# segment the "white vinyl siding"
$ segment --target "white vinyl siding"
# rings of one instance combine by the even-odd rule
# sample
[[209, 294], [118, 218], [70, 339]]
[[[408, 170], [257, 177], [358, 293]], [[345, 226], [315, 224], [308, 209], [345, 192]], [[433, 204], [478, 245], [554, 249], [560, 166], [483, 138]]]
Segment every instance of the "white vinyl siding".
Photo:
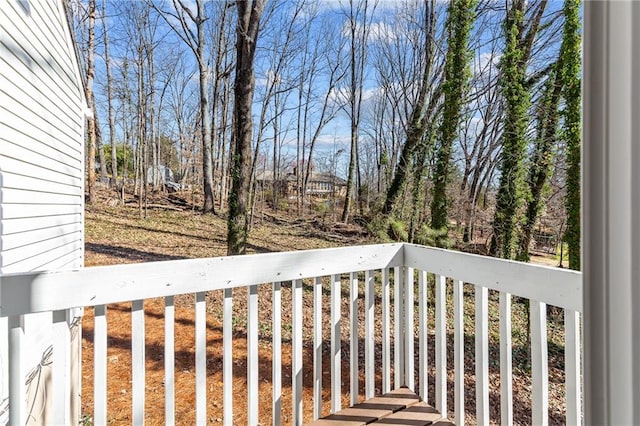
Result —
[[[79, 67], [61, 0], [0, 0], [0, 275], [21, 272], [82, 268], [84, 260], [83, 218], [84, 196], [84, 125], [86, 106]], [[25, 344], [24, 357], [25, 375], [40, 362], [44, 352], [51, 344], [51, 314], [37, 314], [24, 317]], [[0, 322], [0, 413], [5, 409], [7, 393], [7, 325], [4, 317]], [[7, 418], [0, 414], [0, 424]], [[35, 424], [43, 420], [31, 419]]]
[[45, 0], [5, 0], [0, 8], [0, 145], [0, 222], [0, 273], [80, 267], [82, 263], [83, 154], [84, 104], [82, 88], [78, 74], [78, 68], [61, 2]]

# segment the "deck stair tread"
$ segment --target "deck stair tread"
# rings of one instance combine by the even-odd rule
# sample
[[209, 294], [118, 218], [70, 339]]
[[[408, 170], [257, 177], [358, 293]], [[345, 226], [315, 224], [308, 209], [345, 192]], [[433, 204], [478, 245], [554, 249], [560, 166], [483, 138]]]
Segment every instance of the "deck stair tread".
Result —
[[422, 401], [414, 392], [407, 388], [399, 388], [389, 393], [371, 398], [363, 402], [307, 424], [311, 426], [335, 426], [339, 425], [352, 426], [357, 426], [371, 424], [380, 424], [414, 426], [454, 426], [434, 408]]

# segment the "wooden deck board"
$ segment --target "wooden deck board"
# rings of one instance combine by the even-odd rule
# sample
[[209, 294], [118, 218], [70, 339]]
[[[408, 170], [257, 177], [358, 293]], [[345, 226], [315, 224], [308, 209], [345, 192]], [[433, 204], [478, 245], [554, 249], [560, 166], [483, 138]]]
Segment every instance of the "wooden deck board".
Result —
[[421, 401], [402, 410], [380, 419], [373, 423], [380, 424], [390, 424], [412, 426], [421, 426], [430, 425], [443, 419], [442, 418], [441, 414], [434, 408]]
[[437, 410], [421, 400], [415, 393], [407, 388], [399, 388], [387, 394], [375, 397], [313, 422], [307, 424], [311, 426], [331, 426], [338, 425], [355, 426], [371, 424], [380, 424], [414, 426], [455, 426], [452, 422], [442, 416]]

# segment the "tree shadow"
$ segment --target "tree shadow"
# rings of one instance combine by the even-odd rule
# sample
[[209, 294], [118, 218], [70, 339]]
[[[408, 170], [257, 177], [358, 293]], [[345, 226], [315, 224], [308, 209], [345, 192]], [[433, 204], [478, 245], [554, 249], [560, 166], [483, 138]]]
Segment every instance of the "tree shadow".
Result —
[[95, 243], [85, 242], [85, 250], [93, 252], [98, 254], [102, 254], [117, 258], [126, 259], [130, 261], [141, 262], [146, 262], [172, 260], [188, 259], [186, 258], [188, 257], [172, 255], [140, 250], [128, 247]]

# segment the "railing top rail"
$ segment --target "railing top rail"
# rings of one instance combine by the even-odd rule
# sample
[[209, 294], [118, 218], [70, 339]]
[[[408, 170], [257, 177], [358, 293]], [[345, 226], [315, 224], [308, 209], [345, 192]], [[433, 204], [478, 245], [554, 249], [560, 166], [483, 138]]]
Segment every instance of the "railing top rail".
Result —
[[197, 259], [191, 259], [85, 268], [73, 271], [59, 272], [39, 272], [0, 276], [0, 317], [122, 302], [135, 300], [223, 289], [304, 278], [399, 266], [403, 264], [403, 244], [397, 243], [299, 251]]
[[582, 313], [582, 277], [580, 273], [562, 269], [505, 260], [447, 250], [401, 243], [397, 243], [251, 255], [181, 260], [95, 267], [63, 272], [39, 272], [0, 276], [0, 316], [15, 315], [113, 303], [253, 285], [281, 281], [399, 266], [408, 266], [500, 291], [576, 311]]
[[582, 312], [582, 273], [553, 267], [525, 263], [435, 248], [408, 244], [404, 244], [404, 265], [423, 270], [484, 287], [571, 310]]

